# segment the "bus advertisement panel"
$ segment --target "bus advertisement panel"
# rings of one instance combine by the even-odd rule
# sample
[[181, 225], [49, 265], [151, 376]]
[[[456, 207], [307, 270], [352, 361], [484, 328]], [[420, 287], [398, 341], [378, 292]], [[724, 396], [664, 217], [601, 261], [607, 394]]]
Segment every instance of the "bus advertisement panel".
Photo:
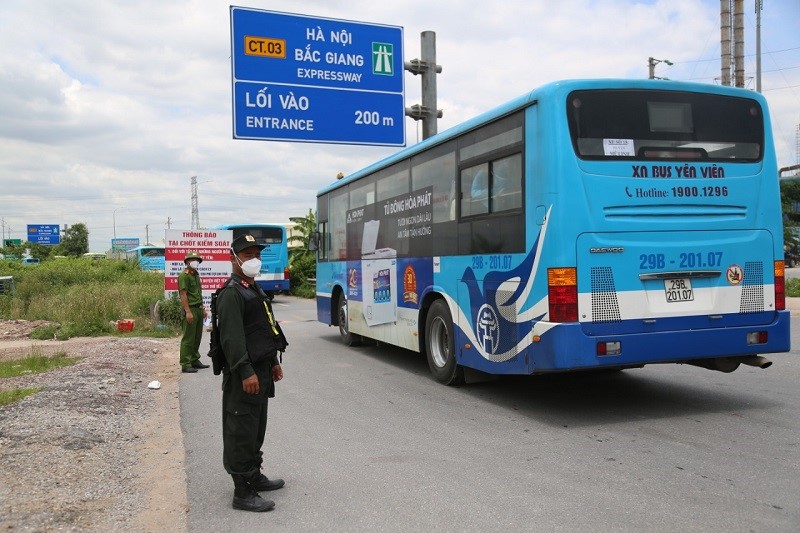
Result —
[[640, 367], [652, 363], [686, 363], [727, 372], [745, 363], [765, 368], [772, 363], [758, 355], [789, 350], [789, 315], [785, 308], [782, 224], [776, 160], [766, 102], [758, 93], [734, 88], [655, 80], [573, 80], [549, 84], [330, 185], [318, 193], [319, 240], [317, 274], [318, 320], [338, 327], [343, 341], [350, 344], [369, 338], [426, 353], [433, 377], [446, 384], [462, 382], [465, 366], [493, 374], [531, 374], [591, 369]]

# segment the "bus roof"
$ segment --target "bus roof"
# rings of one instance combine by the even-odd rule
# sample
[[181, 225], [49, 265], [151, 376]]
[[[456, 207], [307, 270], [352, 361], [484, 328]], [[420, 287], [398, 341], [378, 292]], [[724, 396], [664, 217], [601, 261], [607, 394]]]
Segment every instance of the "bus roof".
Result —
[[358, 179], [470, 131], [486, 123], [497, 119], [534, 104], [539, 100], [548, 99], [577, 90], [608, 89], [649, 89], [654, 90], [703, 92], [731, 96], [752, 98], [758, 101], [763, 108], [766, 122], [765, 127], [770, 128], [766, 101], [760, 93], [747, 89], [693, 82], [666, 80], [634, 79], [573, 79], [556, 81], [548, 83], [448, 129], [416, 144], [400, 150], [396, 153], [351, 174], [319, 190], [317, 196], [321, 196]]
[[164, 249], [165, 247], [166, 246], [148, 245], [142, 245], [137, 247], [136, 247], [126, 250], [126, 252], [131, 252], [140, 250], [159, 249]]
[[244, 223], [222, 224], [216, 225], [211, 227], [210, 229], [215, 229], [224, 230], [243, 227], [278, 227], [286, 229], [286, 225], [282, 223], [272, 223], [250, 222], [242, 222]]

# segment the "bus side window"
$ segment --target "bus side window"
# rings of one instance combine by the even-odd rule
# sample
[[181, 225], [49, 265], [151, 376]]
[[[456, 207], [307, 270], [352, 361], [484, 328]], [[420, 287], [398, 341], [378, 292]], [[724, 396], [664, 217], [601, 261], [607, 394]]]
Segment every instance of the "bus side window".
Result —
[[516, 154], [493, 162], [492, 167], [492, 212], [496, 212], [522, 208], [522, 179], [521, 158], [521, 154]]
[[468, 168], [461, 171], [461, 216], [464, 217], [489, 213], [488, 200], [489, 189], [488, 170], [488, 162], [477, 166]]

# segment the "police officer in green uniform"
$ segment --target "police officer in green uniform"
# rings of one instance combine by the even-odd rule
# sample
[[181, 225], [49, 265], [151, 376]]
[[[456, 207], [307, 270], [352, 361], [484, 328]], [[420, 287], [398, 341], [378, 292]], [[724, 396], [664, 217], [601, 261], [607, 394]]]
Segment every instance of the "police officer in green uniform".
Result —
[[261, 471], [263, 453], [261, 449], [264, 442], [267, 422], [268, 398], [275, 396], [275, 382], [284, 378], [278, 355], [285, 350], [287, 342], [274, 316], [268, 297], [254, 280], [261, 267], [260, 255], [263, 248], [252, 235], [243, 235], [233, 240], [231, 247], [232, 275], [217, 297], [216, 305], [220, 344], [225, 355], [226, 365], [222, 368], [223, 382], [223, 466], [233, 479], [235, 488], [232, 506], [236, 509], [261, 512], [271, 510], [275, 505], [273, 501], [263, 499], [257, 492], [275, 490], [285, 486], [282, 479], [268, 479]]
[[178, 277], [178, 286], [180, 299], [184, 314], [182, 325], [183, 334], [180, 347], [180, 361], [182, 372], [193, 373], [202, 368], [208, 368], [208, 366], [200, 362], [199, 348], [202, 337], [203, 322], [208, 313], [203, 305], [201, 283], [197, 268], [203, 259], [196, 251], [189, 251], [184, 260], [185, 268]]

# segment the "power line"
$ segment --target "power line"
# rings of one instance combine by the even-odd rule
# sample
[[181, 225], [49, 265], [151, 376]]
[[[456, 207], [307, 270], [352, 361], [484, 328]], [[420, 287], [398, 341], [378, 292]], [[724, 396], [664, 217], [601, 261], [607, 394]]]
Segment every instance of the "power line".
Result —
[[[679, 65], [696, 63], [711, 62], [715, 62], [719, 61], [719, 57], [714, 57], [716, 58], [704, 59], [691, 60], [679, 61], [673, 61], [674, 65]], [[774, 51], [763, 51], [761, 55], [768, 55], [791, 51], [800, 50], [800, 47], [792, 48]], [[754, 58], [757, 54], [746, 54], [745, 57], [748, 58]]]

